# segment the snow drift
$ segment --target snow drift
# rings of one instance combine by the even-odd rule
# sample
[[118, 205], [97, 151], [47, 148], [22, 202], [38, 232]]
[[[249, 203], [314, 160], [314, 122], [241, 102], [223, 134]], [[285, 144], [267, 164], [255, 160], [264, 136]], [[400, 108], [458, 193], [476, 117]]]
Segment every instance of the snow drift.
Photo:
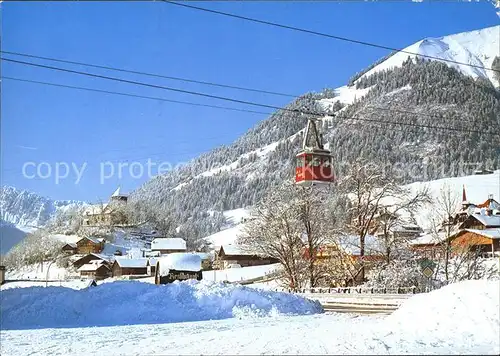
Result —
[[474, 280], [452, 284], [430, 293], [417, 295], [404, 302], [402, 306], [384, 321], [392, 336], [416, 345], [432, 344], [448, 346], [451, 351], [457, 341], [466, 342], [470, 346], [491, 345], [491, 351], [498, 352], [500, 329], [500, 281]]
[[3, 329], [24, 329], [99, 326], [163, 323], [197, 321], [238, 317], [260, 317], [287, 314], [292, 315], [321, 313], [323, 309], [319, 303], [291, 294], [258, 290], [236, 285], [230, 285], [206, 281], [194, 281], [176, 282], [166, 285], [155, 285], [133, 281], [119, 281], [81, 290], [74, 290], [62, 287], [46, 287], [18, 288], [2, 291], [0, 295], [0, 323]]

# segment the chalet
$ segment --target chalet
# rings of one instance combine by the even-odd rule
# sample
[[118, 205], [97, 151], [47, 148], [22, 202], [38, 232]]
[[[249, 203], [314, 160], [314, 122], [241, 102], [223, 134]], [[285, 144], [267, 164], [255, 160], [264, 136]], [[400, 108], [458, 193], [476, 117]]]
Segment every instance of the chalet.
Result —
[[101, 253], [104, 248], [104, 245], [105, 241], [103, 238], [85, 237], [83, 237], [83, 238], [76, 242], [77, 253], [80, 254]]
[[125, 258], [116, 258], [112, 266], [112, 273], [113, 277], [118, 277], [128, 275], [147, 275], [147, 267], [148, 259], [142, 258], [137, 259]]
[[187, 249], [185, 240], [181, 238], [154, 238], [151, 243], [151, 253], [158, 252], [162, 255], [166, 254], [178, 252], [186, 252]]
[[70, 255], [77, 254], [78, 252], [78, 247], [76, 243], [67, 243], [60, 249], [65, 253]]
[[482, 208], [482, 210], [469, 215], [467, 217], [458, 227], [460, 229], [473, 229], [480, 230], [490, 228], [500, 228], [500, 214], [493, 214], [493, 212]]
[[271, 264], [280, 262], [276, 259], [271, 257], [263, 257], [245, 251], [241, 248], [235, 245], [228, 244], [229, 245], [222, 245], [216, 255], [214, 263], [214, 268], [222, 269], [226, 269], [233, 265], [240, 265], [241, 267], [245, 267]]
[[91, 262], [91, 261], [98, 260], [106, 262], [108, 265], [111, 264], [111, 258], [108, 256], [100, 254], [94, 253], [90, 253], [80, 258], [73, 262], [73, 266], [76, 268], [80, 268], [82, 266]]
[[487, 200], [480, 204], [475, 204], [468, 201], [465, 189], [463, 186], [461, 209], [456, 212], [449, 222], [451, 226], [457, 227], [470, 217], [469, 216], [474, 214], [495, 215], [500, 215], [500, 204], [495, 200], [491, 194], [489, 195]]
[[4, 283], [5, 279], [5, 266], [1, 266], [0, 264], [0, 285]]
[[101, 280], [106, 278], [111, 277], [111, 270], [108, 263], [104, 261], [100, 260], [93, 260], [88, 263], [81, 266], [78, 270], [82, 278], [86, 278], [96, 280]]
[[199, 254], [193, 253], [172, 253], [158, 259], [155, 274], [155, 284], [165, 284], [170, 283], [176, 280], [184, 280], [191, 279], [202, 280], [202, 260]]
[[120, 192], [120, 188], [116, 188], [118, 189], [112, 194], [108, 203], [96, 204], [90, 205], [84, 210], [83, 217], [83, 224], [89, 226], [116, 225], [127, 224], [127, 219], [123, 212], [123, 207], [127, 204], [128, 196]]
[[465, 229], [460, 231], [452, 236], [452, 244], [455, 248], [460, 247], [470, 249], [474, 249], [486, 256], [492, 256], [500, 254], [500, 228], [486, 228], [484, 229]]

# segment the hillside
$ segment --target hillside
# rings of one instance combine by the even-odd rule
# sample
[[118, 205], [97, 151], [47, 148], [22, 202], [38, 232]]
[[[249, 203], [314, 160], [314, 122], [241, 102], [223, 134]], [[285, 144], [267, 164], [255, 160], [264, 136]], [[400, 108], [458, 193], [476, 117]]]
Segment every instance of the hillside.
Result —
[[[286, 109], [297, 109], [317, 112], [321, 115], [336, 114], [336, 119], [324, 118], [322, 127], [325, 139], [332, 152], [338, 175], [352, 160], [362, 157], [376, 164], [401, 168], [401, 182], [426, 181], [445, 177], [466, 175], [481, 167], [495, 169], [499, 167], [500, 136], [495, 136], [500, 130], [500, 94], [491, 83], [499, 84], [491, 76], [435, 61], [409, 60], [408, 55], [396, 54], [385, 58], [351, 81], [352, 85], [303, 95], [288, 105]], [[300, 146], [302, 131], [305, 125], [305, 117], [291, 111], [279, 110], [230, 145], [219, 147], [193, 160], [188, 164], [165, 175], [153, 178], [131, 194], [132, 204], [153, 204], [156, 208], [173, 212], [180, 222], [196, 221], [200, 236], [206, 236], [206, 232], [216, 232], [221, 226], [207, 220], [206, 211], [224, 211], [253, 205], [272, 189], [293, 176], [293, 158]], [[426, 39], [413, 44], [428, 55], [433, 41], [440, 44], [442, 52], [435, 50], [432, 54], [463, 62], [464, 52], [469, 54], [468, 62], [475, 63], [480, 59], [483, 65], [491, 65], [494, 45], [498, 40], [500, 26], [444, 37], [440, 39]], [[480, 131], [486, 134], [421, 128], [409, 126], [414, 124]], [[389, 122], [381, 124], [350, 119], [352, 117]], [[389, 123], [399, 122], [407, 125]]]

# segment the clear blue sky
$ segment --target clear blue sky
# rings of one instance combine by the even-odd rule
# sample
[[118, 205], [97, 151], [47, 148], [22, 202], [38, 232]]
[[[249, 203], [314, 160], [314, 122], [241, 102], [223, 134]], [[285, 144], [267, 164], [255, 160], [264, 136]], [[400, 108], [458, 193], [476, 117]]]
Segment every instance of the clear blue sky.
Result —
[[[242, 21], [159, 3], [126, 2], [8, 3], [0, 3], [2, 14], [2, 49], [122, 68], [296, 94], [344, 85], [350, 76], [388, 53], [387, 51]], [[100, 161], [144, 161], [149, 157], [156, 162], [184, 162], [216, 146], [230, 143], [266, 116], [256, 115], [117, 96], [4, 80], [2, 84], [1, 127], [2, 183], [29, 190], [57, 199], [74, 199], [92, 201], [107, 198], [119, 184], [127, 192], [143, 184], [147, 177], [135, 179], [125, 169], [121, 179], [117, 176], [100, 184]], [[384, 1], [380, 2], [257, 3], [193, 3], [202, 6], [288, 24], [337, 35], [402, 48], [426, 37], [435, 37], [497, 25], [499, 20], [491, 3], [433, 2], [420, 3]], [[2, 62], [2, 75], [195, 102], [238, 107], [244, 106], [160, 90], [140, 87]], [[290, 99], [285, 98], [130, 75], [88, 68], [89, 71], [186, 89], [276, 105], [286, 104]], [[74, 172], [57, 184], [53, 179], [27, 179], [22, 176], [21, 168], [25, 162], [48, 162], [54, 170], [56, 162], [72, 162], [79, 166], [86, 162], [87, 167], [78, 185]], [[85, 72], [87, 68], [72, 67]]]

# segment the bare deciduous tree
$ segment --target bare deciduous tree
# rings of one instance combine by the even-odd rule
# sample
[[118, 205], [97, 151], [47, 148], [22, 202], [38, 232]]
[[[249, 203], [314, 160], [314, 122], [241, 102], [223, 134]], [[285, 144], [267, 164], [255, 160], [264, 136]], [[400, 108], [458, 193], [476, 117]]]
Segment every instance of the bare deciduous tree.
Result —
[[[366, 250], [366, 238], [368, 234], [374, 233], [377, 227], [375, 218], [383, 209], [395, 203], [387, 203], [387, 201], [391, 201], [398, 197], [402, 197], [408, 194], [397, 181], [389, 172], [385, 172], [378, 166], [365, 162], [362, 160], [358, 160], [351, 165], [345, 175], [339, 182], [339, 186], [344, 193], [349, 197], [350, 205], [348, 209], [348, 215], [347, 230], [359, 237], [360, 260], [361, 266], [360, 276], [363, 281], [365, 276], [364, 262], [364, 258]], [[404, 202], [400, 202], [399, 206], [396, 210], [405, 210], [412, 206], [419, 204], [424, 200], [426, 194], [417, 194], [416, 196], [407, 198]]]

